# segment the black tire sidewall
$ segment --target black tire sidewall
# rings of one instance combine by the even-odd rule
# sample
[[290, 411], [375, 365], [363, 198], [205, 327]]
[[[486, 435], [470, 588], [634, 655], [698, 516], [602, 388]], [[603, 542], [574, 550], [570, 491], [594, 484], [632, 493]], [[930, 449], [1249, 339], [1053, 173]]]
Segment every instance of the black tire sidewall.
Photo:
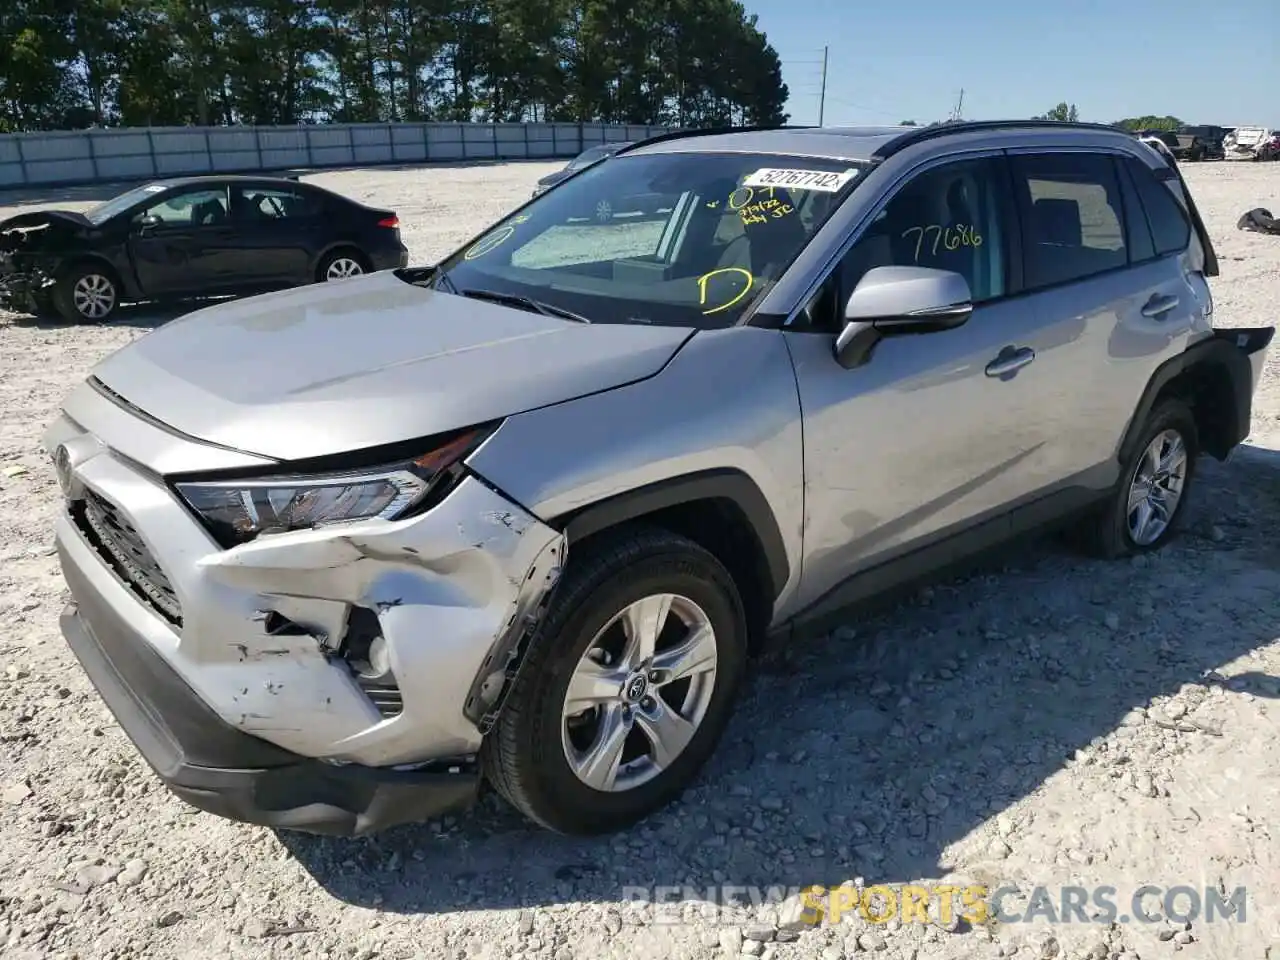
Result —
[[[1199, 449], [1199, 440], [1195, 419], [1190, 409], [1182, 401], [1169, 400], [1161, 403], [1153, 410], [1139, 439], [1125, 463], [1108, 518], [1111, 528], [1107, 533], [1122, 553], [1130, 555], [1153, 552], [1160, 549], [1178, 534], [1187, 502], [1193, 486]], [[1155, 437], [1169, 428], [1180, 433], [1187, 450], [1187, 465], [1182, 492], [1168, 526], [1152, 544], [1139, 545], [1131, 537], [1128, 526], [1128, 498], [1131, 485], [1145, 451]]]
[[[623, 828], [670, 802], [684, 789], [710, 757], [730, 717], [747, 661], [746, 625], [742, 605], [729, 573], [712, 557], [690, 544], [693, 549], [670, 549], [649, 554], [628, 565], [605, 572], [581, 597], [536, 659], [526, 665], [528, 719], [518, 735], [517, 755], [526, 789], [526, 799], [540, 820], [565, 832], [598, 833]], [[564, 755], [561, 736], [563, 704], [570, 678], [594, 638], [609, 621], [632, 602], [657, 593], [676, 593], [696, 603], [707, 615], [717, 636], [717, 673], [711, 703], [692, 740], [672, 765], [648, 782], [633, 789], [615, 793], [593, 790], [577, 778]]]

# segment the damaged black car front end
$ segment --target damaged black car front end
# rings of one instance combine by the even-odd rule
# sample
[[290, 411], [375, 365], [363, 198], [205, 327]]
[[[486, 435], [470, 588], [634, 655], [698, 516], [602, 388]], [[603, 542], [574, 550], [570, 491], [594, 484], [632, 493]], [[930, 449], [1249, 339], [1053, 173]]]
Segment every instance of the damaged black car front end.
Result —
[[0, 222], [0, 309], [41, 316], [54, 314], [53, 289], [57, 275], [69, 251], [76, 248], [94, 225], [83, 216], [65, 211], [40, 211], [16, 216]]

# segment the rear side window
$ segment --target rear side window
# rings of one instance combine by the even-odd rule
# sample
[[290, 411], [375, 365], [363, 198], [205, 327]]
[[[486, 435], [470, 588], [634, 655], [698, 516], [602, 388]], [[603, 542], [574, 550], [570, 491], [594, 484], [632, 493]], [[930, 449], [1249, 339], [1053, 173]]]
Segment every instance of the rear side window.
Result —
[[1020, 155], [1011, 158], [1024, 235], [1026, 289], [1034, 289], [1075, 281], [1129, 265], [1119, 181], [1110, 156], [1098, 154], [1060, 153], [1036, 155]]
[[1148, 222], [1127, 163], [1117, 159], [1117, 170], [1120, 176], [1125, 220], [1125, 227], [1130, 256], [1130, 262], [1136, 264], [1153, 260], [1157, 256]]
[[1190, 243], [1191, 226], [1188, 217], [1180, 204], [1167, 187], [1159, 181], [1149, 167], [1135, 159], [1126, 159], [1125, 163], [1136, 188], [1151, 231], [1157, 256], [1184, 251]]

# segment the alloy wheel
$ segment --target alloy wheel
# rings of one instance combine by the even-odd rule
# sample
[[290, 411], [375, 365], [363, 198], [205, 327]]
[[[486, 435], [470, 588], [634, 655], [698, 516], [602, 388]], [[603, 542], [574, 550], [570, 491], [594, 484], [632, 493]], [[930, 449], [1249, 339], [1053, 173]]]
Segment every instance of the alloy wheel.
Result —
[[1126, 515], [1129, 534], [1135, 544], [1141, 547], [1151, 546], [1167, 531], [1180, 502], [1186, 479], [1189, 460], [1185, 442], [1177, 431], [1169, 429], [1158, 433], [1148, 445], [1139, 461], [1130, 485]]
[[657, 594], [635, 601], [611, 619], [592, 641], [571, 676], [562, 709], [562, 742], [566, 759], [576, 776], [587, 786], [606, 793], [631, 790], [661, 774], [680, 756], [698, 729], [711, 703], [717, 672], [717, 637], [706, 612], [689, 598], [672, 594]]
[[96, 273], [90, 273], [78, 278], [72, 290], [72, 300], [77, 313], [89, 320], [100, 320], [108, 316], [116, 304], [116, 291], [113, 283], [106, 276]]
[[326, 281], [340, 280], [363, 274], [364, 270], [360, 263], [349, 257], [338, 257], [332, 261], [326, 269], [325, 276]]

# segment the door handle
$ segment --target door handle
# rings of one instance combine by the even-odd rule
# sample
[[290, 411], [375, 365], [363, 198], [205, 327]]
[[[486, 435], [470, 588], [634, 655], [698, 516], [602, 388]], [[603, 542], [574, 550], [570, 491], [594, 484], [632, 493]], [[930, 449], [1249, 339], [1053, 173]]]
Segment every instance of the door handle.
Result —
[[1141, 309], [1142, 315], [1149, 318], [1160, 318], [1178, 306], [1179, 300], [1177, 296], [1169, 296], [1153, 295]]
[[1035, 351], [1028, 347], [1018, 348], [1006, 347], [985, 367], [985, 372], [988, 377], [1002, 377], [1011, 374], [1033, 362], [1035, 358]]

